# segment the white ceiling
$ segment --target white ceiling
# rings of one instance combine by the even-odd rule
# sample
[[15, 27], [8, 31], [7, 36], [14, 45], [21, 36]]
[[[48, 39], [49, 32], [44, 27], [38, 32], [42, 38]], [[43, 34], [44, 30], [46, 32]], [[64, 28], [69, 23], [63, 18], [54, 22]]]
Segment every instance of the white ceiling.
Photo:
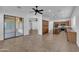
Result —
[[[69, 18], [71, 16], [73, 8], [75, 7], [72, 6], [39, 6], [38, 9], [44, 9], [43, 14], [44, 17], [48, 17], [52, 19], [65, 18]], [[21, 13], [25, 15], [32, 14], [33, 13], [32, 10], [33, 12], [32, 8], [35, 6], [19, 6], [21, 7], [15, 6], [1, 6], [0, 9], [1, 7], [4, 11], [5, 9], [5, 12], [9, 12], [7, 11], [12, 12], [14, 11], [14, 13], [19, 12], [17, 13]], [[18, 8], [17, 9], [17, 7], [18, 7]]]

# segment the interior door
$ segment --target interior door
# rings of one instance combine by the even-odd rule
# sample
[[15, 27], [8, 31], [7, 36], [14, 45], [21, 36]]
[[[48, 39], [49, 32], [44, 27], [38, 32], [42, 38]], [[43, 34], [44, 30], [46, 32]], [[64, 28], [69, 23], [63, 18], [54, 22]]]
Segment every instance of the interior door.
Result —
[[5, 39], [13, 37], [17, 36], [15, 35], [16, 27], [16, 23], [15, 19], [16, 21], [15, 17], [10, 16], [6, 15], [3, 17], [5, 18], [4, 21], [4, 35]]

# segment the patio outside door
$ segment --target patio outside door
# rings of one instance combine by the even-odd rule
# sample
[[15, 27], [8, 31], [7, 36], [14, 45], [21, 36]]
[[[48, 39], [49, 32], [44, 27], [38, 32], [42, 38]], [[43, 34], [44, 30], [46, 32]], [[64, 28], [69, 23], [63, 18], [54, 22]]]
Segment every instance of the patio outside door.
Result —
[[5, 15], [4, 18], [4, 39], [13, 38], [14, 37], [23, 35], [23, 30], [24, 32], [23, 25], [24, 27], [23, 22], [23, 18], [21, 18], [13, 16]]
[[11, 16], [6, 15], [5, 14], [4, 19], [5, 17], [4, 22], [5, 20], [4, 25], [4, 31], [5, 35], [4, 33], [5, 40], [7, 38], [15, 37], [16, 35], [15, 36], [16, 26], [16, 20], [15, 22], [16, 18]]
[[20, 36], [23, 35], [23, 29], [24, 31], [23, 27], [24, 28], [23, 22], [23, 18], [16, 17], [16, 36]]

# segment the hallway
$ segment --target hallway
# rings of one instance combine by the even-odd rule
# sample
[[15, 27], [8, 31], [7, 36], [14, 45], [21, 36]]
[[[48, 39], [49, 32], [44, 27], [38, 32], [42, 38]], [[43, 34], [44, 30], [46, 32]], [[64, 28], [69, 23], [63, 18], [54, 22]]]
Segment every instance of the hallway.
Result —
[[64, 32], [62, 32], [58, 35], [53, 35], [52, 33], [48, 34], [46, 34], [42, 36], [35, 34], [33, 34], [34, 32], [31, 34], [33, 35], [24, 36], [15, 38], [9, 39], [2, 41], [0, 41], [0, 51], [2, 51], [9, 52], [7, 51], [12, 52], [75, 52], [79, 51], [79, 49], [76, 45], [76, 44], [71, 43], [67, 42], [67, 40], [66, 36]]

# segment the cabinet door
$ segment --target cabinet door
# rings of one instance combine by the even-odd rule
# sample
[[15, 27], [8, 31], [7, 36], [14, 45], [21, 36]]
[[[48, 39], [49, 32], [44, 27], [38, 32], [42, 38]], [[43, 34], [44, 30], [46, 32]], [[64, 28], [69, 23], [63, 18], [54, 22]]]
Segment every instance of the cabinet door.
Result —
[[69, 42], [74, 43], [76, 43], [76, 32], [68, 32], [67, 34], [67, 38]]

